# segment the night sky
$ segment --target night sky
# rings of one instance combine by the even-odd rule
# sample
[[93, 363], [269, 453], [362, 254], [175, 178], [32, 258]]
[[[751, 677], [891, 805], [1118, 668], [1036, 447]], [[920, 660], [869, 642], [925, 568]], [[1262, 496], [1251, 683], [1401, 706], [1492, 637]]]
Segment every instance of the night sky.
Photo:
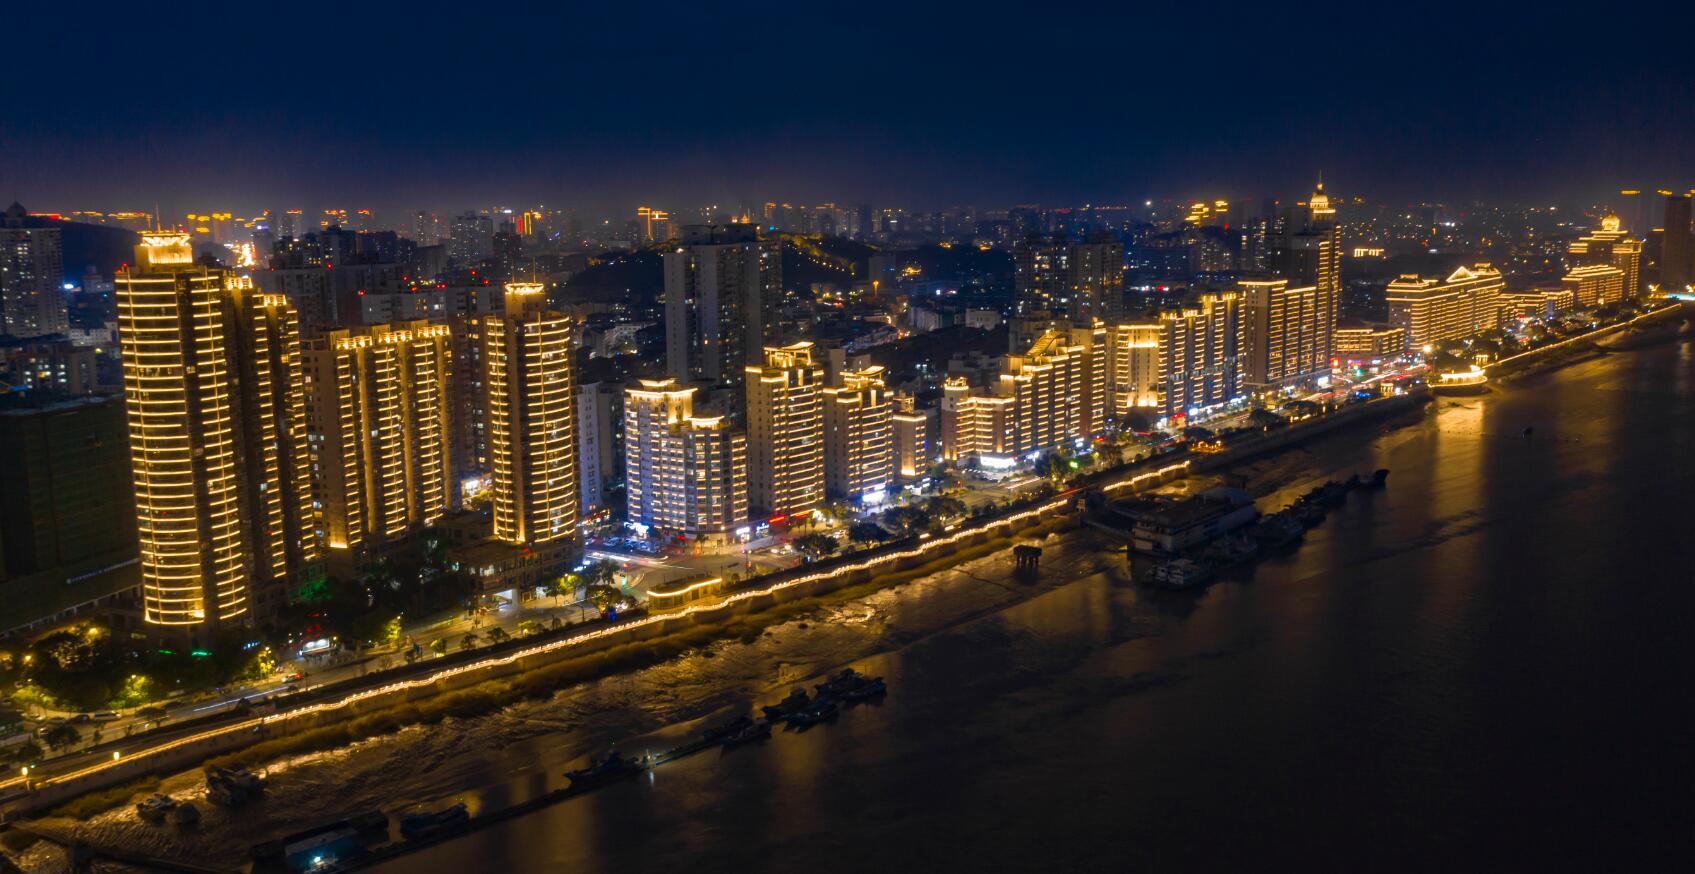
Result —
[[1298, 197], [1321, 170], [1333, 190], [1381, 199], [1562, 199], [1603, 196], [1621, 186], [1686, 188], [1695, 183], [1695, 113], [1687, 102], [1695, 80], [1680, 16], [1637, 5], [1577, 14], [1551, 8], [1528, 14], [1469, 4], [1169, 4], [981, 3], [942, 9], [907, 3], [344, 3], [28, 3], [8, 9], [7, 70], [0, 78], [0, 185], [34, 208], [200, 210], [333, 205], [384, 210], [544, 203], [625, 214], [639, 202], [675, 208], [710, 202], [734, 205], [777, 199], [894, 205], [1121, 202], [1159, 196]]

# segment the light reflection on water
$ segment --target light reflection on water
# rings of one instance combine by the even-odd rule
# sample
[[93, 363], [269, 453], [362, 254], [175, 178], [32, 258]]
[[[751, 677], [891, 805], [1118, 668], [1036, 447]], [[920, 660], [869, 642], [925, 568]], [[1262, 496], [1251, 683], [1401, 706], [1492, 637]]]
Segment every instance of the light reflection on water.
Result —
[[[836, 723], [724, 754], [710, 753], [662, 768], [651, 782], [622, 784], [397, 862], [383, 871], [753, 869], [1113, 870], [1271, 863], [1386, 868], [1623, 862], [1680, 841], [1679, 818], [1690, 809], [1690, 752], [1679, 715], [1689, 703], [1692, 541], [1684, 534], [1695, 470], [1695, 422], [1688, 346], [1671, 346], [1587, 362], [1476, 398], [1446, 399], [1419, 424], [1372, 439], [1330, 438], [1299, 459], [1265, 465], [1276, 503], [1325, 478], [1391, 467], [1388, 490], [1354, 497], [1292, 555], [1269, 560], [1196, 596], [1154, 593], [1122, 582], [1121, 558], [1083, 541], [1049, 549], [1043, 568], [1077, 579], [968, 621], [946, 621], [959, 590], [927, 583], [871, 598], [877, 617], [848, 627], [783, 628], [774, 638], [607, 686], [604, 712], [580, 705], [570, 743], [579, 754], [643, 721], [642, 694], [731, 705], [777, 699], [796, 680], [847, 661], [890, 680], [886, 704], [848, 709]], [[557, 783], [553, 766], [520, 779], [512, 799]], [[660, 748], [685, 736], [678, 727], [642, 737], [625, 749]], [[978, 566], [981, 586], [1011, 586], [1004, 564]]]

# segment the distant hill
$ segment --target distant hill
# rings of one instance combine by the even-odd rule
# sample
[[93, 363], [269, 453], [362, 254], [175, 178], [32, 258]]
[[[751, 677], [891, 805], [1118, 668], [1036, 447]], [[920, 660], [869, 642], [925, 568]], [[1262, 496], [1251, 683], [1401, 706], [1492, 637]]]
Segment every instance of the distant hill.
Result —
[[663, 268], [659, 253], [653, 249], [627, 253], [606, 253], [596, 257], [600, 262], [574, 275], [566, 284], [559, 298], [563, 303], [608, 303], [627, 302], [632, 309], [657, 308], [659, 297], [663, 289]]
[[30, 227], [58, 227], [62, 230], [63, 270], [67, 282], [78, 282], [91, 266], [104, 277], [111, 277], [119, 267], [134, 261], [134, 250], [140, 238], [135, 232], [122, 228], [86, 224], [33, 216], [26, 220]]

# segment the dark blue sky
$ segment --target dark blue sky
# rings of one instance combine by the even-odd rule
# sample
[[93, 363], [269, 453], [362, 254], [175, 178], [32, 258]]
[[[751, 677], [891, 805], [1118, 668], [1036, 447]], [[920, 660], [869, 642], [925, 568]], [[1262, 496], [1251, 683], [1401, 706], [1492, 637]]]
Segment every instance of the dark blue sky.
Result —
[[1169, 195], [1298, 196], [1321, 168], [1333, 189], [1382, 199], [1597, 197], [1621, 185], [1686, 188], [1695, 183], [1695, 69], [1686, 46], [1690, 16], [1636, 5], [1525, 13], [1481, 4], [976, 3], [947, 7], [910, 3], [458, 3], [13, 4], [6, 73], [0, 76], [0, 184], [39, 208], [233, 208], [340, 205], [395, 209], [545, 202], [596, 210], [786, 199], [912, 205], [1111, 202]]

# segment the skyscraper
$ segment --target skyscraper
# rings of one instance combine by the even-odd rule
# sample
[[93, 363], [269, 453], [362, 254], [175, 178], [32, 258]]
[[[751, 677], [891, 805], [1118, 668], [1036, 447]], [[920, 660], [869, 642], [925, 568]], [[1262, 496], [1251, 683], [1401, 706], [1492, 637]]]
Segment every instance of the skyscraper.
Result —
[[1313, 312], [1313, 340], [1317, 354], [1327, 363], [1334, 353], [1334, 334], [1341, 298], [1340, 264], [1341, 260], [1340, 230], [1334, 209], [1320, 182], [1307, 203], [1309, 213], [1299, 219], [1292, 217], [1285, 221], [1284, 232], [1275, 239], [1269, 260], [1272, 273], [1289, 280], [1292, 287], [1312, 286], [1315, 292], [1311, 300]]
[[793, 516], [808, 512], [824, 502], [824, 455], [822, 395], [823, 368], [814, 361], [812, 342], [802, 342], [787, 346], [766, 348], [764, 364], [746, 366], [747, 422], [749, 449], [750, 500], [758, 511], [781, 516]]
[[334, 558], [337, 550], [356, 550], [401, 536], [437, 521], [451, 506], [449, 381], [450, 343], [447, 326], [419, 321], [357, 330], [337, 330], [309, 343], [305, 353], [307, 408], [313, 440], [315, 493], [322, 509], [322, 538]]
[[488, 442], [492, 460], [491, 487], [495, 538], [513, 544], [540, 544], [573, 537], [577, 533], [579, 497], [576, 476], [574, 365], [570, 322], [565, 315], [550, 309], [541, 283], [508, 283], [505, 288], [505, 313], [485, 317], [485, 360], [488, 403]]
[[826, 495], [856, 502], [879, 502], [886, 493], [893, 479], [893, 404], [884, 380], [883, 367], [873, 366], [864, 369], [841, 371], [837, 384], [823, 388], [826, 489]]
[[1241, 296], [1236, 292], [1202, 294], [1194, 304], [1160, 314], [1160, 356], [1164, 394], [1164, 414], [1169, 417], [1183, 416], [1225, 404], [1241, 394], [1240, 356], [1242, 347]]
[[1662, 292], [1680, 292], [1686, 290], [1695, 274], [1695, 238], [1691, 231], [1691, 198], [1689, 194], [1671, 194], [1666, 194], [1663, 234], [1659, 262], [1659, 286]]
[[740, 384], [747, 366], [762, 364], [765, 346], [775, 343], [782, 301], [781, 242], [759, 239], [755, 226], [744, 224], [694, 225], [685, 227], [678, 248], [663, 254], [667, 374], [681, 382], [704, 381]]
[[692, 407], [694, 391], [669, 379], [640, 381], [639, 386], [626, 389], [624, 402], [627, 520], [667, 532], [679, 533], [690, 537], [727, 534], [748, 520], [747, 450], [746, 437], [721, 416], [695, 416]]
[[300, 390], [297, 316], [282, 296], [254, 294], [249, 280], [194, 262], [187, 233], [143, 234], [135, 265], [115, 277], [141, 559], [145, 622], [174, 627], [202, 640], [222, 623], [239, 622], [281, 604], [286, 579], [317, 559], [309, 495], [303, 493], [309, 467]]
[[69, 325], [63, 289], [62, 231], [56, 227], [32, 227], [26, 210], [15, 201], [0, 217], [0, 335], [31, 337], [68, 331]]
[[1265, 280], [1245, 280], [1240, 283], [1242, 306], [1243, 358], [1241, 365], [1243, 383], [1247, 388], [1264, 391], [1287, 389], [1313, 384], [1329, 375], [1334, 344], [1333, 310], [1315, 285], [1294, 285], [1286, 278]]

